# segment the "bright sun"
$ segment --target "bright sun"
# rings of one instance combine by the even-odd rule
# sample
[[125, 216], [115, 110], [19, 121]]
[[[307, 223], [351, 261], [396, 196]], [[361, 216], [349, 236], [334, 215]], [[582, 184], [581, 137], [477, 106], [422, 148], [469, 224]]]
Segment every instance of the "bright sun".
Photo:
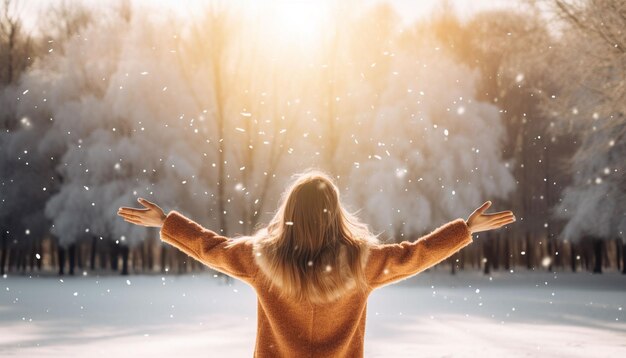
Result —
[[[274, 41], [285, 43], [291, 45], [296, 44], [306, 46], [319, 42], [323, 34], [329, 31], [330, 20], [331, 0], [226, 0], [222, 2], [218, 1], [218, 8], [223, 5], [231, 7], [232, 13], [239, 21], [251, 22], [252, 27], [259, 25], [263, 35], [269, 36]], [[180, 2], [165, 2], [166, 6], [184, 16], [192, 16], [207, 9], [207, 3], [202, 0], [191, 0]]]
[[325, 31], [328, 24], [328, 10], [326, 1], [296, 0], [281, 0], [272, 2], [271, 11], [268, 15], [273, 26], [275, 26], [276, 35], [286, 41], [305, 42], [309, 43], [318, 40], [321, 34]]
[[255, 2], [255, 6], [259, 11], [253, 11], [263, 17], [262, 22], [268, 25], [272, 37], [276, 39], [280, 42], [284, 42], [306, 46], [318, 42], [328, 23], [328, 10], [326, 1], [294, 0], [276, 0], [265, 2]]

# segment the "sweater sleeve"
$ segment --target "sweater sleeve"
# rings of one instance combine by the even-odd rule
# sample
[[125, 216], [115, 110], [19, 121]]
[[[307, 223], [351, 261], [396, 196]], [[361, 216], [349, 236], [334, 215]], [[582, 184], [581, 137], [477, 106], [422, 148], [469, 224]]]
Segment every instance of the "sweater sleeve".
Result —
[[254, 280], [257, 270], [253, 258], [252, 243], [248, 240], [227, 238], [207, 229], [173, 209], [167, 214], [160, 231], [161, 240], [170, 244], [211, 268], [218, 271], [250, 283]]
[[459, 218], [443, 225], [426, 235], [413, 242], [405, 241], [393, 244], [383, 244], [371, 246], [365, 272], [368, 282], [372, 289], [410, 277], [439, 263], [472, 242], [471, 232], [464, 219]]

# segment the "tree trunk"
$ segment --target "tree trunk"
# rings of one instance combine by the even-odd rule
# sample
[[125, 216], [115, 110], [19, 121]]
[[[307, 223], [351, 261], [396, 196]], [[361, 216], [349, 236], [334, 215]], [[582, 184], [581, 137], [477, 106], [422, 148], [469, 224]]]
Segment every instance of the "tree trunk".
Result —
[[2, 245], [0, 257], [0, 276], [4, 276], [5, 272], [5, 268], [8, 254], [8, 236], [6, 233], [2, 233], [2, 241], [1, 245]]
[[29, 255], [30, 251], [29, 248], [25, 247], [21, 250], [21, 258], [22, 256], [21, 265], [21, 272], [24, 273], [26, 272], [29, 261]]
[[483, 254], [482, 253], [482, 245], [479, 250], [477, 247], [474, 251], [473, 260], [473, 267], [477, 268], [480, 270], [482, 267]]
[[576, 272], [577, 265], [576, 252], [576, 247], [574, 242], [570, 242], [570, 254], [571, 260], [570, 265], [571, 263], [571, 268], [572, 272]]
[[141, 264], [140, 270], [141, 268], [142, 273], [148, 272], [147, 267], [148, 266], [147, 259], [146, 243], [145, 240], [138, 249], [138, 253]]
[[141, 249], [135, 248], [131, 251], [130, 255], [132, 259], [132, 268], [134, 272], [139, 272], [143, 268], [139, 265], [141, 264], [140, 257], [140, 253]]
[[76, 262], [76, 245], [77, 244], [73, 243], [68, 247], [69, 255], [69, 273], [70, 275], [74, 275], [74, 271]]
[[600, 274], [602, 273], [603, 253], [603, 241], [600, 239], [596, 238], [593, 242], [593, 246], [595, 259], [593, 272], [594, 274], [596, 273]]
[[105, 270], [107, 269], [110, 262], [110, 260], [108, 256], [107, 257], [107, 252], [101, 248], [98, 250], [97, 250], [99, 258], [99, 266], [101, 270]]
[[60, 275], [64, 275], [65, 259], [65, 249], [60, 245], [58, 245], [57, 249], [58, 263], [59, 269], [58, 274]]
[[155, 262], [154, 257], [154, 255], [152, 241], [151, 241], [146, 244], [146, 253], [147, 259], [146, 257], [147, 263], [147, 271], [153, 271]]
[[559, 239], [555, 238], [553, 239], [554, 249], [554, 267], [557, 268], [562, 268], [563, 266], [563, 259], [562, 254], [563, 245], [562, 243]]
[[49, 243], [50, 241], [50, 251], [51, 263], [51, 267], [57, 267], [58, 263], [58, 255], [54, 254], [57, 252], [57, 248], [58, 246], [56, 240], [51, 237]]
[[620, 266], [621, 262], [621, 256], [622, 250], [621, 239], [618, 238], [614, 240], [615, 244], [616, 252], [616, 266], [618, 272], [621, 268]]
[[178, 267], [177, 272], [179, 274], [183, 274], [186, 272], [187, 262], [188, 256], [184, 253], [182, 251], [178, 251], [177, 260], [178, 265], [176, 266]]
[[117, 245], [118, 244], [112, 243], [110, 249], [110, 254], [111, 270], [116, 271], [118, 271], [119, 267], [118, 259], [119, 249]]
[[78, 255], [76, 259], [78, 263], [78, 268], [84, 271], [87, 267], [87, 250], [90, 250], [87, 246], [86, 240], [85, 240], [78, 245], [78, 251], [77, 255]]
[[465, 262], [467, 254], [464, 249], [463, 251], [459, 252], [460, 259], [459, 266], [459, 270], [464, 270], [465, 268]]
[[451, 267], [451, 272], [450, 272], [453, 276], [456, 272], [456, 263], [455, 261], [458, 254], [459, 253], [456, 253], [452, 255], [450, 259]]
[[28, 259], [29, 266], [30, 272], [34, 272], [35, 264], [37, 260], [36, 257], [37, 250], [36, 243], [33, 243], [30, 248], [30, 251]]
[[161, 273], [165, 273], [166, 268], [167, 250], [165, 246], [163, 244], [161, 247], [161, 258], [160, 256], [161, 266], [160, 264]]
[[84, 270], [84, 261], [83, 259], [84, 255], [83, 253], [84, 245], [81, 243], [77, 244], [76, 245], [75, 251], [76, 259], [76, 263], [77, 267], [81, 270]]
[[21, 247], [17, 247], [16, 249], [15, 247], [15, 254], [12, 256], [16, 257], [16, 261], [14, 266], [16, 271], [19, 272], [20, 269], [22, 264], [23, 257], [22, 253], [22, 249]]
[[14, 246], [16, 245], [12, 245], [8, 247], [8, 257], [7, 270], [12, 273], [12, 269], [16, 266], [16, 260], [17, 252], [16, 254], [17, 248]]
[[25, 273], [27, 271], [27, 267], [29, 262], [29, 255], [30, 251], [29, 249], [25, 247], [22, 251], [22, 264], [21, 269], [22, 273]]
[[500, 233], [496, 232], [494, 232], [490, 238], [491, 242], [491, 257], [490, 257], [492, 264], [492, 269], [495, 270], [499, 270], [500, 264], [500, 255], [499, 257], [500, 251]]
[[626, 274], [626, 244], [622, 243], [622, 274]]
[[97, 236], [93, 235], [92, 237], [92, 241], [90, 250], [90, 269], [91, 271], [95, 271], [95, 266], [97, 247], [97, 240], [98, 240]]
[[483, 246], [483, 253], [484, 259], [483, 257], [484, 264], [483, 273], [486, 275], [490, 274], [492, 261], [492, 245], [491, 238], [489, 234], [486, 234], [487, 237], [484, 239]]
[[526, 245], [526, 265], [528, 270], [530, 270], [534, 267], [531, 266], [533, 265], [532, 258], [532, 253], [533, 249], [531, 245], [531, 240], [530, 233], [527, 232], [526, 235], [526, 241], [525, 239]]
[[553, 271], [554, 253], [553, 255], [554, 249], [554, 243], [552, 238], [549, 237], [546, 239], [547, 243], [547, 255], [549, 259], [550, 260], [547, 268], [548, 272], [552, 272]]
[[[589, 247], [594, 246], [590, 244], [589, 240], [586, 240], [584, 245], [580, 245], [582, 253], [581, 258], [583, 261], [580, 265], [584, 264], [585, 266], [585, 271], [589, 272], [591, 270], [589, 266], [589, 264], [591, 261], [589, 253]], [[586, 237], [585, 239], [590, 239]]]
[[605, 240], [603, 243], [603, 247], [602, 252], [603, 256], [602, 265], [603, 263], [603, 268], [610, 268], [610, 259], [608, 255], [609, 252], [608, 247], [608, 242]]
[[507, 237], [503, 239], [505, 240], [504, 244], [504, 256], [505, 254], [504, 261], [504, 266], [506, 271], [510, 271], [511, 267], [511, 256], [510, 239]]
[[128, 275], [128, 264], [129, 252], [130, 250], [128, 246], [121, 246], [120, 249], [122, 257], [122, 268], [121, 275]]
[[128, 256], [130, 252], [130, 248], [127, 246], [123, 246], [119, 248], [122, 254], [122, 275], [126, 276], [127, 274], [128, 276]]
[[41, 254], [40, 259], [36, 260], [36, 265], [38, 272], [41, 272], [42, 268], [42, 264], [44, 252], [43, 251], [42, 240], [38, 240], [37, 245], [37, 251]]

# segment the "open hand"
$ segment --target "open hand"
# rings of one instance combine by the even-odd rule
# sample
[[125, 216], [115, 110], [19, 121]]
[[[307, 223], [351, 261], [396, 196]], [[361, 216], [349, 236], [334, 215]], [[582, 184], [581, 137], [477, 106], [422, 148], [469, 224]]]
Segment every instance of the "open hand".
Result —
[[469, 228], [472, 233], [496, 229], [516, 221], [515, 217], [511, 211], [504, 211], [488, 214], [483, 214], [491, 205], [491, 201], [487, 201], [472, 213], [466, 222]]
[[151, 227], [161, 227], [166, 217], [166, 215], [162, 209], [157, 205], [143, 198], [138, 198], [138, 202], [146, 207], [139, 209], [127, 207], [121, 207], [118, 211], [118, 215], [124, 218], [125, 221], [138, 225], [141, 225]]

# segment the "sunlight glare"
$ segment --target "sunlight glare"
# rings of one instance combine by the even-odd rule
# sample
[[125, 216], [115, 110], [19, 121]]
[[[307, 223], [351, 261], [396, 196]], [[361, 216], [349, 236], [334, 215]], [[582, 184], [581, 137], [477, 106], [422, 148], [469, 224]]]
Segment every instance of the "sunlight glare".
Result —
[[278, 37], [288, 42], [312, 42], [318, 40], [327, 23], [327, 11], [326, 2], [322, 1], [294, 0], [282, 0], [273, 2], [273, 7], [271, 17]]

